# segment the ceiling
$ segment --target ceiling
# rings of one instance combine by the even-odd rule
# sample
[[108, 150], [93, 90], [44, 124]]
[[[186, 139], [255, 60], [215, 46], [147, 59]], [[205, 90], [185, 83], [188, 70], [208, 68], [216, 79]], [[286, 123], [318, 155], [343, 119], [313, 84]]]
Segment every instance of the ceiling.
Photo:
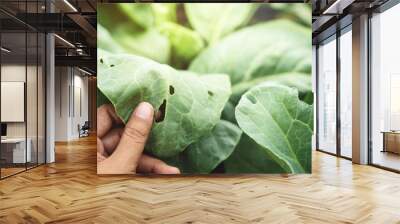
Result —
[[375, 9], [388, 1], [389, 0], [312, 0], [313, 7], [312, 28], [313, 44], [316, 44], [325, 39], [333, 34], [339, 29], [341, 29], [348, 25], [352, 23], [352, 18], [359, 16], [359, 15]]
[[[48, 32], [57, 34], [55, 42], [56, 65], [82, 66], [95, 72], [96, 68], [96, 25], [97, 21], [96, 12], [96, 0], [0, 0], [0, 25], [2, 32], [2, 45], [13, 50], [6, 55], [10, 60], [24, 57], [33, 58], [38, 50], [36, 37], [37, 33], [41, 33]], [[28, 34], [32, 32], [35, 34]]]

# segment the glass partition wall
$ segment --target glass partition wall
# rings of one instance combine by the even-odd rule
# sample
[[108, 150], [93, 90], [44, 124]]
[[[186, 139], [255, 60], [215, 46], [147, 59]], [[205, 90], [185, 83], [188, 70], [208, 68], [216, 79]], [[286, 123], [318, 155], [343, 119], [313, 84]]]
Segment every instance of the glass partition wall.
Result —
[[398, 55], [400, 51], [400, 33], [397, 28], [400, 20], [400, 3], [386, 10], [373, 14], [370, 20], [371, 24], [371, 63], [370, 86], [370, 147], [370, 163], [377, 166], [397, 171], [400, 171], [400, 61]]
[[321, 42], [317, 48], [317, 96], [318, 100], [317, 107], [317, 150], [349, 159], [352, 157], [352, 100], [352, 45], [351, 24], [332, 36]]
[[[15, 174], [45, 163], [45, 72], [45, 34], [23, 23], [15, 21], [10, 15], [0, 12], [0, 45], [1, 49], [0, 66], [0, 88], [1, 92], [0, 103], [1, 138], [0, 151], [0, 178], [2, 179]], [[24, 2], [20, 2], [19, 6], [26, 9], [25, 12], [32, 12], [38, 8], [31, 6], [28, 9]], [[14, 21], [12, 29], [1, 21]]]

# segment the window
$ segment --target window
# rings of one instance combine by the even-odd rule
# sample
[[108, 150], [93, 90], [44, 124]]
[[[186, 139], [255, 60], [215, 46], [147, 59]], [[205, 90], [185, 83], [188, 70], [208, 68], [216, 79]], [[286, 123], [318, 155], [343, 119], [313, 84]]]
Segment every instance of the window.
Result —
[[334, 36], [319, 46], [318, 51], [318, 87], [318, 136], [318, 149], [324, 151], [332, 153], [336, 153], [336, 83], [336, 36]]
[[400, 20], [400, 5], [397, 5], [381, 13], [374, 14], [371, 20], [371, 76], [370, 119], [371, 123], [370, 128], [370, 137], [372, 142], [370, 154], [370, 160], [372, 164], [396, 170], [400, 170], [400, 93], [400, 66], [398, 54], [400, 51], [400, 33], [397, 28]]
[[343, 30], [340, 39], [340, 154], [345, 157], [352, 158], [352, 37], [351, 26], [349, 26]]

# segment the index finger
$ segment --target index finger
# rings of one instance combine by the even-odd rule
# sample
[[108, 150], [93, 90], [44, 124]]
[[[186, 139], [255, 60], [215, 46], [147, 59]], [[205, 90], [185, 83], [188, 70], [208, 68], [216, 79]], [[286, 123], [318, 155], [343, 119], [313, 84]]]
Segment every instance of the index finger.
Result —
[[100, 138], [104, 137], [110, 130], [115, 124], [122, 124], [122, 123], [121, 119], [117, 116], [115, 110], [113, 106], [109, 104], [107, 104], [100, 106], [97, 110], [97, 136]]

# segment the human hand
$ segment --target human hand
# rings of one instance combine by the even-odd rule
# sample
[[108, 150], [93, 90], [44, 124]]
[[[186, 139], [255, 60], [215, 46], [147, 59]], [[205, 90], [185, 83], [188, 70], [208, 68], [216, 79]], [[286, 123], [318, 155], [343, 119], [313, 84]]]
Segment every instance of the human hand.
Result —
[[170, 174], [180, 174], [179, 169], [168, 165], [162, 161], [144, 154], [143, 151], [153, 123], [154, 110], [150, 103], [142, 102], [135, 109], [125, 127], [122, 126], [123, 122], [116, 114], [112, 105], [103, 105], [97, 109], [97, 174], [133, 174], [138, 172], [143, 173]]

